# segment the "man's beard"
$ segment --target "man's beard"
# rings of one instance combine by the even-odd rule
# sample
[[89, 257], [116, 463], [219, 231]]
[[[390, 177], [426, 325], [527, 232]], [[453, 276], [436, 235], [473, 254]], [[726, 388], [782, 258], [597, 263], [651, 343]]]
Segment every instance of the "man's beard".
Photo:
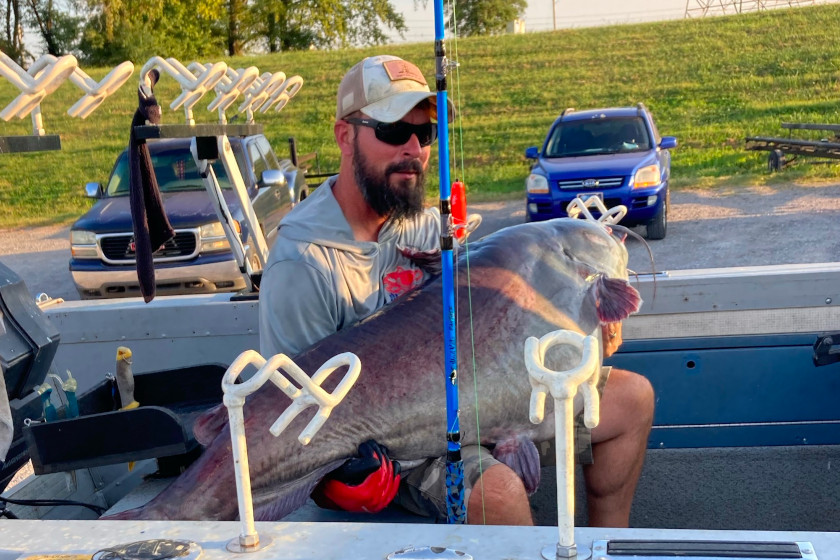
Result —
[[[353, 159], [355, 180], [366, 202], [377, 215], [390, 218], [397, 221], [416, 216], [423, 211], [425, 196], [425, 173], [422, 163], [417, 159], [408, 160], [387, 166], [384, 173], [380, 175], [369, 166], [366, 158], [362, 155], [358, 145], [358, 140], [354, 137], [354, 154]], [[416, 179], [404, 179], [392, 184], [391, 180], [392, 174], [399, 172], [416, 172]]]

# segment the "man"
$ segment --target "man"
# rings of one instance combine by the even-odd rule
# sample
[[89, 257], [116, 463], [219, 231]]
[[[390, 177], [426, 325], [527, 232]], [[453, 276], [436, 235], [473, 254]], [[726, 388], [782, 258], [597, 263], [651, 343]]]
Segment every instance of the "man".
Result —
[[[439, 246], [440, 216], [436, 209], [424, 209], [424, 181], [432, 144], [436, 138], [436, 99], [416, 65], [390, 55], [367, 58], [350, 69], [339, 86], [334, 134], [342, 155], [338, 175], [330, 178], [283, 220], [261, 282], [260, 307], [261, 354], [269, 356], [282, 352], [292, 356], [326, 336], [358, 322], [423, 282], [424, 272], [398, 250], [399, 246], [431, 251]], [[614, 369], [603, 392], [601, 425], [592, 432], [594, 464], [585, 467], [591, 525], [626, 526], [635, 485], [641, 469], [653, 408], [652, 388], [644, 377]], [[359, 449], [363, 458], [350, 461], [315, 492], [318, 503], [354, 510], [381, 510], [400, 489], [396, 501], [411, 511], [441, 517], [445, 516], [443, 460], [430, 461], [396, 477], [386, 451], [373, 442]], [[477, 445], [463, 448], [468, 523], [533, 524], [530, 507], [523, 483], [514, 472]], [[620, 343], [620, 331], [614, 331], [612, 342]]]

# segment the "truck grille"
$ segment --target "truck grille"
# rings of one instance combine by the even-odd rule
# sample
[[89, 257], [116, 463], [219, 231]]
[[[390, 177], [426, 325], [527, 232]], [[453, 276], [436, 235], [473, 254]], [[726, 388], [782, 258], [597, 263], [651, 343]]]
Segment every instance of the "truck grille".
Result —
[[557, 181], [558, 188], [565, 190], [568, 189], [581, 190], [594, 189], [592, 190], [620, 187], [624, 181], [624, 177], [608, 177], [606, 178], [595, 178], [564, 181]]
[[[198, 237], [197, 230], [177, 230], [174, 238], [166, 242], [163, 247], [154, 253], [154, 262], [167, 262], [189, 260], [197, 255], [197, 241]], [[123, 234], [105, 234], [98, 236], [98, 241], [104, 261], [110, 264], [135, 264], [135, 255], [134, 236], [130, 233]]]

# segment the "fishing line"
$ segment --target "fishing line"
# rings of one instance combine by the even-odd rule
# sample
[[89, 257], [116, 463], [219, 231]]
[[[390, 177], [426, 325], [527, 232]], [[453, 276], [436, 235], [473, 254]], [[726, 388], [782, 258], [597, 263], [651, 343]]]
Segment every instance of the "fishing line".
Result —
[[[651, 273], [653, 281], [652, 301], [655, 301], [657, 286], [657, 271], [653, 253], [649, 245], [645, 239], [637, 233], [633, 231], [629, 228], [618, 224], [611, 224], [609, 227], [615, 230], [620, 231], [637, 240], [644, 246], [647, 251], [651, 265]], [[632, 274], [636, 277], [637, 284], [638, 286], [639, 280], [638, 273], [632, 270]]]
[[[457, 11], [457, 2], [453, 0], [448, 0], [451, 17], [452, 35], [451, 42], [455, 63], [455, 78], [454, 82], [457, 123], [453, 128], [453, 134], [457, 135], [458, 147], [458, 156], [453, 152], [451, 166], [458, 172], [457, 177], [467, 185], [464, 151], [463, 117], [460, 81], [460, 69], [458, 48]], [[469, 235], [466, 235], [463, 246], [466, 269], [467, 297], [470, 339], [470, 348], [472, 367], [474, 407], [475, 411], [476, 443], [480, 448], [481, 441], [480, 432], [476, 353], [471, 292], [471, 284], [469, 254]], [[483, 482], [480, 489], [481, 494], [482, 522], [486, 525], [485, 491]], [[478, 456], [479, 473], [483, 474], [482, 455], [479, 451]], [[459, 286], [459, 267], [455, 266], [455, 286]], [[460, 291], [456, 290], [456, 305], [460, 306], [458, 300]], [[458, 157], [460, 158], [460, 167], [458, 161]], [[456, 319], [460, 322], [460, 316]]]

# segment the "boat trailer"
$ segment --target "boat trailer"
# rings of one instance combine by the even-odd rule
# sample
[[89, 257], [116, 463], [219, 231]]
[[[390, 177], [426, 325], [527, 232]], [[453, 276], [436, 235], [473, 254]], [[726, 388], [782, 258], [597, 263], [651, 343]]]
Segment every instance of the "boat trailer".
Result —
[[[746, 144], [745, 149], [753, 151], [768, 151], [768, 171], [772, 173], [781, 170], [789, 163], [796, 160], [796, 156], [807, 156], [840, 159], [840, 124], [790, 123], [782, 122], [781, 127], [789, 131], [787, 138], [775, 137], [752, 136], [745, 139]], [[812, 130], [833, 132], [833, 137], [829, 140], [811, 140], [799, 139], [791, 137], [791, 130]]]

